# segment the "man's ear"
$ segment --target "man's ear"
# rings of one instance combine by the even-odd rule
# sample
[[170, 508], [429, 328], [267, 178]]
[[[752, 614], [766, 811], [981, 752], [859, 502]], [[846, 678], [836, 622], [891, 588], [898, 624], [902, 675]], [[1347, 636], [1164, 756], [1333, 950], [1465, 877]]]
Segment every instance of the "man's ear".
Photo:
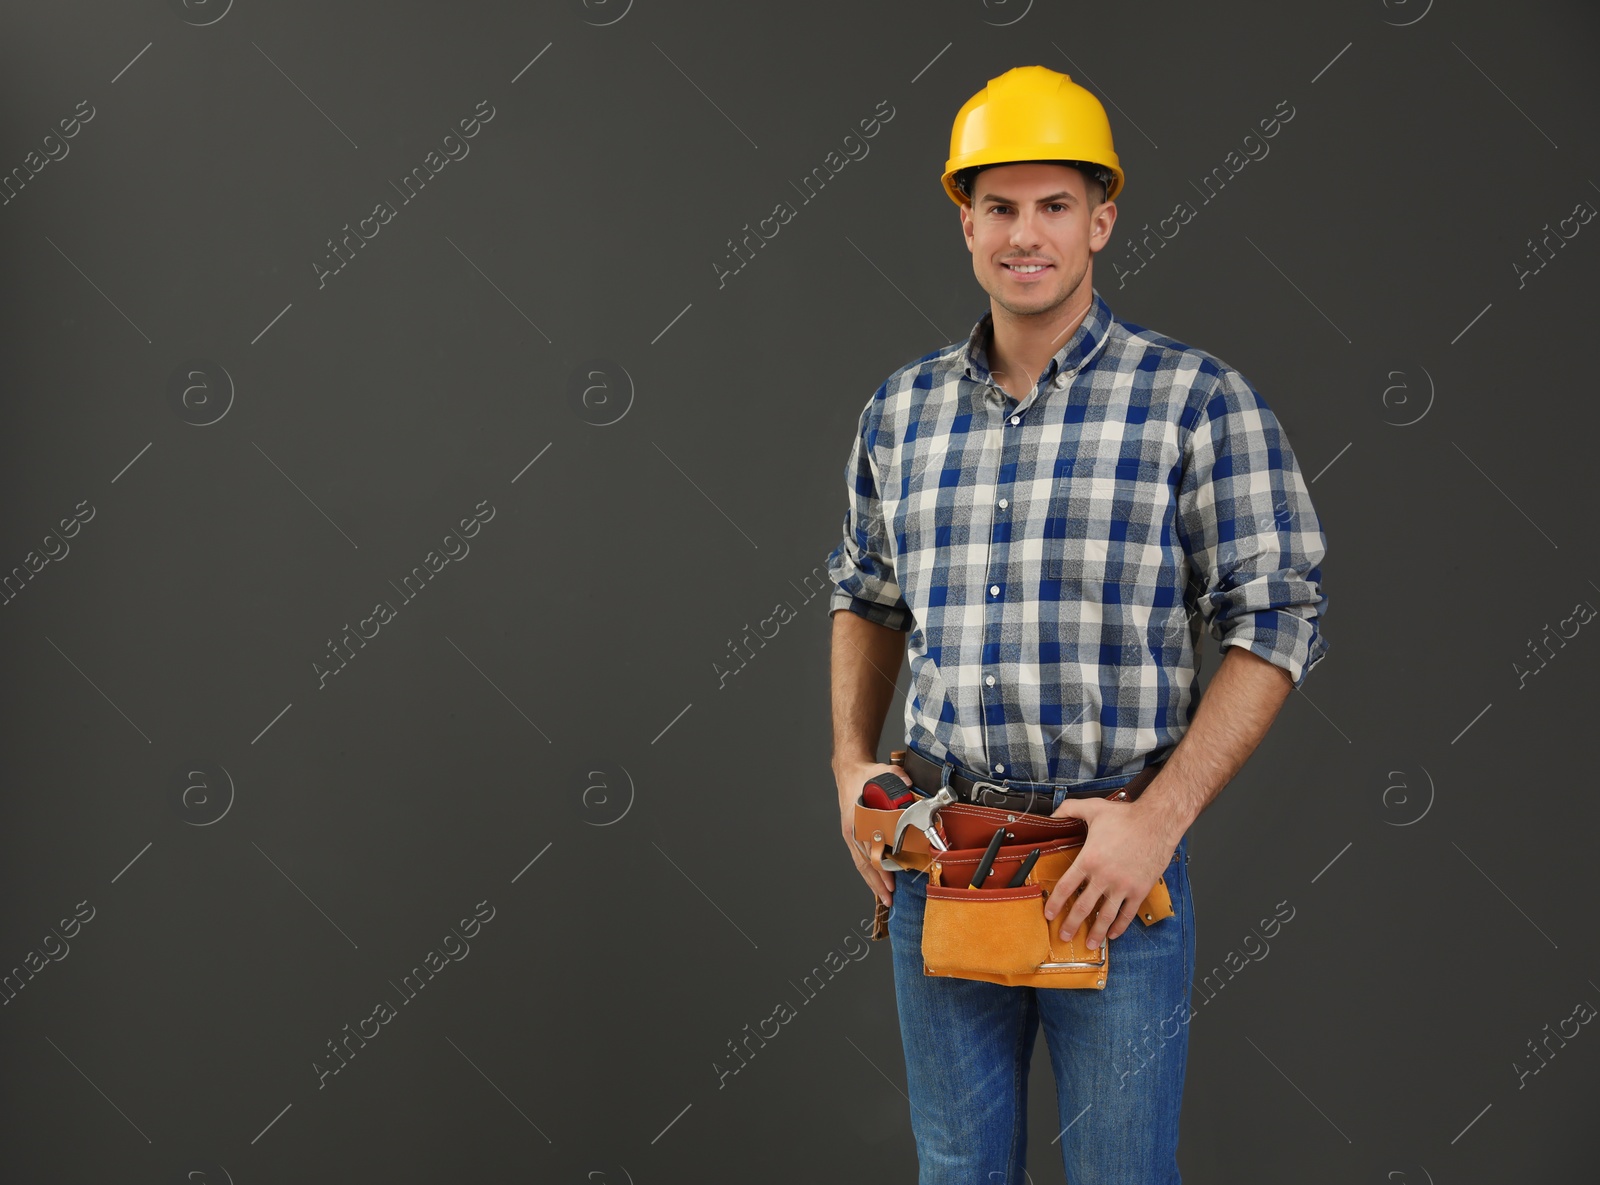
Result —
[[1091, 238], [1100, 238], [1099, 246], [1094, 247], [1093, 251], [1100, 251], [1109, 241], [1110, 235], [1117, 217], [1117, 208], [1114, 202], [1105, 202], [1096, 208], [1092, 216], [1094, 226], [1092, 231]]

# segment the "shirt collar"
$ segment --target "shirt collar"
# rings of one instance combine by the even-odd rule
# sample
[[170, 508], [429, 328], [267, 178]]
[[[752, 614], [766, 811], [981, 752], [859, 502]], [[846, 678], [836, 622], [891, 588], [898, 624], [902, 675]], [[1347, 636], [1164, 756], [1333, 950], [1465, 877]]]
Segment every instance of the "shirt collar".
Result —
[[[1052, 358], [1040, 379], [1046, 383], [1053, 381], [1058, 374], [1075, 373], [1090, 362], [1104, 344], [1113, 320], [1112, 312], [1097, 290], [1092, 290], [1093, 300], [1083, 319], [1070, 338]], [[989, 345], [993, 325], [992, 310], [988, 310], [977, 322], [958, 354], [957, 360], [967, 377], [986, 384], [991, 379]]]

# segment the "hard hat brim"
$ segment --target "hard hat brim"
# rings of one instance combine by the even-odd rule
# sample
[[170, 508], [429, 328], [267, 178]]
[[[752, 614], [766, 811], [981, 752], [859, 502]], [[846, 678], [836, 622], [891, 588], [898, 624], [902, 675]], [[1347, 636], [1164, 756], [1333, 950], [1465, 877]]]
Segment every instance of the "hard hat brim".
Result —
[[1067, 162], [1078, 161], [1100, 165], [1113, 173], [1113, 181], [1106, 194], [1105, 201], [1114, 200], [1123, 188], [1124, 175], [1115, 153], [1097, 152], [1092, 154], [1073, 151], [1070, 146], [1058, 144], [1008, 145], [1003, 153], [988, 151], [972, 152], [948, 159], [942, 178], [943, 188], [957, 205], [969, 204], [954, 184], [955, 175], [962, 170], [978, 166], [993, 166], [1039, 160]]

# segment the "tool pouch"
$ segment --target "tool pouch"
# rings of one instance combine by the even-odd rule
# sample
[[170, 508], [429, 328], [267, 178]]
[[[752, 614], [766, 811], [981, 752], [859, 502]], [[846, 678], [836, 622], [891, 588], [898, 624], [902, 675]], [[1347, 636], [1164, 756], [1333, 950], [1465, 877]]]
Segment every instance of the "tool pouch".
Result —
[[[1088, 829], [1082, 819], [1057, 818], [961, 803], [944, 807], [935, 817], [935, 828], [950, 850], [933, 852], [922, 832], [908, 828], [899, 853], [888, 854], [899, 812], [875, 810], [857, 802], [854, 835], [869, 846], [882, 867], [928, 871], [922, 943], [924, 973], [1017, 986], [1104, 989], [1108, 973], [1110, 941], [1091, 951], [1085, 946], [1094, 915], [1087, 916], [1070, 939], [1059, 938], [1060, 922], [1077, 898], [1076, 892], [1053, 921], [1044, 919], [1044, 901], [1080, 853]], [[1138, 909], [1140, 925], [1153, 925], [1175, 914], [1164, 879], [1158, 879]], [[967, 887], [997, 826], [1007, 830], [984, 888]], [[1042, 851], [1022, 886], [1005, 889], [1022, 861], [1036, 847]], [[886, 936], [888, 910], [879, 903], [873, 938]]]

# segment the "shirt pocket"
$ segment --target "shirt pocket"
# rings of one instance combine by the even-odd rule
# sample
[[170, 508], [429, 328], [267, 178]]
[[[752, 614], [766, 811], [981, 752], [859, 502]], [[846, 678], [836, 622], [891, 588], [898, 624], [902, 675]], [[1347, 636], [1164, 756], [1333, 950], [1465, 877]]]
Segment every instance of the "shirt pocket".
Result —
[[1149, 545], [1159, 541], [1171, 498], [1166, 460], [1134, 456], [1093, 462], [1055, 479], [1050, 491], [1050, 512], [1045, 522], [1045, 580], [1062, 583], [1062, 596], [1089, 596], [1097, 601], [1103, 582], [1120, 582], [1123, 557], [1147, 558]]
[[1117, 516], [1118, 497], [1130, 497], [1132, 483], [1107, 475], [1074, 475], [1056, 480], [1050, 491], [1050, 514], [1045, 522], [1045, 580], [1050, 581], [1098, 585], [1106, 575], [1106, 562], [1109, 557], [1113, 522]]

